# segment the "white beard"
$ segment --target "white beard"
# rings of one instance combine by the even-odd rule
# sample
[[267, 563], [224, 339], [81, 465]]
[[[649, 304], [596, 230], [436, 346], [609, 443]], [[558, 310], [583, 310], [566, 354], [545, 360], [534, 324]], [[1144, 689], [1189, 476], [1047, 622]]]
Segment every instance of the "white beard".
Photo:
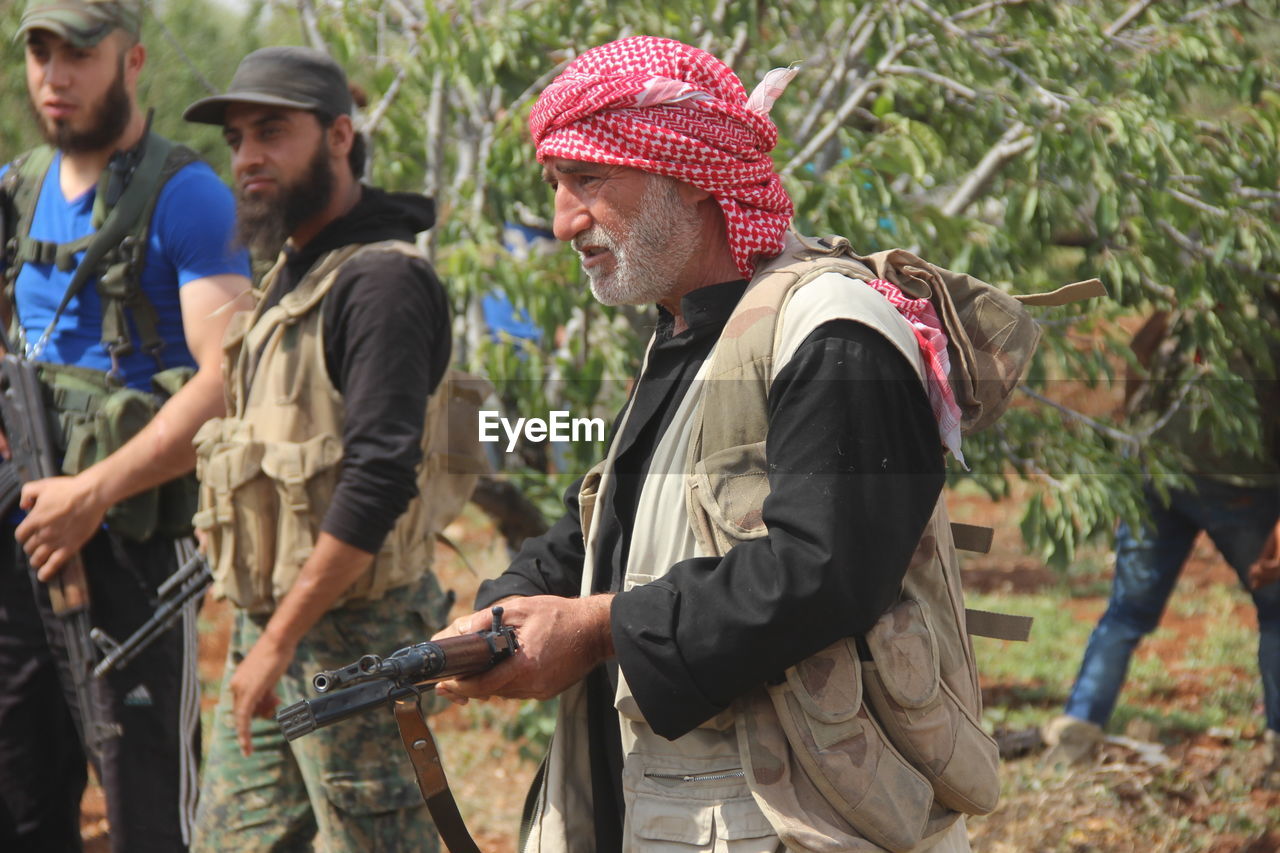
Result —
[[681, 273], [699, 249], [701, 221], [696, 209], [681, 201], [676, 181], [654, 174], [649, 179], [639, 203], [639, 212], [630, 224], [630, 231], [625, 235], [613, 234], [598, 224], [574, 238], [574, 246], [590, 245], [604, 248], [610, 252], [614, 262], [612, 270], [588, 269], [592, 294], [604, 305], [644, 305], [658, 302], [670, 293]]

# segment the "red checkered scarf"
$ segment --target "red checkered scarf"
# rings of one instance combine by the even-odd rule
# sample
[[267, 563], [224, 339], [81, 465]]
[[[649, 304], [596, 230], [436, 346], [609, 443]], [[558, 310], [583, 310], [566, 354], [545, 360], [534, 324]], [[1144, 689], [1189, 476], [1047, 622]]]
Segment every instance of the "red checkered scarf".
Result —
[[948, 340], [932, 303], [926, 298], [910, 299], [893, 283], [883, 279], [873, 279], [866, 283], [885, 297], [911, 325], [924, 363], [927, 393], [933, 414], [938, 423], [943, 443], [963, 466], [965, 462], [961, 449], [961, 412], [950, 384], [950, 362], [947, 348]]
[[663, 175], [697, 186], [716, 198], [726, 217], [728, 239], [735, 264], [746, 279], [752, 276], [757, 258], [775, 256], [783, 249], [783, 234], [794, 210], [768, 155], [777, 142], [777, 131], [767, 112], [794, 72], [782, 68], [772, 72], [750, 98], [731, 69], [705, 51], [668, 39], [637, 35], [588, 50], [569, 65], [541, 94], [528, 120], [540, 163], [555, 158], [625, 166]]

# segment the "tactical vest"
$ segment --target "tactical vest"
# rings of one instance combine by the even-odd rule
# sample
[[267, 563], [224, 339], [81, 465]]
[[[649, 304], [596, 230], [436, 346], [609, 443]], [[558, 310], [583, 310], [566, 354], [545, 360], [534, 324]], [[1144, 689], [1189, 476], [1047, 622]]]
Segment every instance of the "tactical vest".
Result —
[[[345, 411], [342, 397], [329, 378], [324, 355], [322, 303], [346, 263], [361, 254], [382, 252], [422, 257], [410, 243], [389, 242], [341, 247], [321, 257], [297, 286], [272, 307], [243, 313], [232, 320], [224, 344], [224, 374], [227, 379], [227, 417], [208, 421], [195, 436], [201, 505], [194, 524], [205, 532], [216, 594], [253, 613], [270, 613], [290, 589], [311, 552], [337, 484], [343, 454], [342, 433]], [[476, 414], [488, 390], [487, 382], [450, 371], [425, 404], [423, 460], [416, 473], [418, 493], [395, 524], [370, 568], [332, 606], [356, 600], [381, 598], [388, 590], [415, 582], [432, 566], [434, 537], [462, 509], [482, 469]], [[269, 294], [285, 261], [283, 256], [264, 279], [262, 291]]]
[[[789, 669], [781, 683], [756, 689], [689, 734], [668, 743], [649, 730], [621, 675], [616, 701], [623, 741], [627, 844], [642, 850], [668, 841], [702, 846], [712, 838], [780, 840], [792, 851], [925, 850], [963, 814], [984, 814], [994, 808], [999, 792], [997, 744], [980, 727], [981, 701], [969, 632], [1012, 637], [1021, 626], [996, 614], [976, 614], [969, 626], [960, 585], [953, 529], [940, 498], [907, 570], [899, 602], [863, 637], [845, 638]], [[879, 331], [924, 377], [914, 332], [885, 298], [860, 281], [888, 277], [911, 297], [932, 296], [951, 333], [953, 378], [967, 428], [998, 418], [1037, 341], [1038, 329], [1012, 298], [977, 280], [934, 268], [899, 250], [859, 260], [842, 238], [816, 242], [789, 234], [783, 254], [759, 268], [655, 452], [651, 470], [684, 472], [683, 477], [648, 476], [637, 505], [637, 523], [623, 589], [652, 581], [681, 558], [723, 555], [737, 543], [767, 536], [761, 510], [770, 490], [765, 455], [769, 387], [776, 371], [814, 329], [831, 320], [849, 319]], [[525, 852], [552, 853], [593, 850], [585, 691], [580, 683], [561, 695], [557, 728], [539, 789], [531, 794]], [[612, 486], [613, 448], [583, 481], [578, 503], [587, 544], [582, 595], [593, 589], [595, 507]], [[1097, 291], [1092, 282], [1029, 301], [1051, 305]]]
[[[134, 349], [129, 318], [140, 335], [142, 348], [157, 360], [150, 393], [124, 387], [117, 373], [41, 361], [39, 373], [45, 387], [52, 438], [62, 456], [61, 472], [74, 476], [118, 450], [150, 421], [163, 403], [195, 373], [190, 367], [164, 368], [157, 313], [140, 285], [151, 224], [159, 194], [170, 178], [199, 158], [193, 151], [148, 131], [138, 148], [115, 155], [104, 170], [95, 194], [91, 233], [70, 243], [57, 244], [32, 238], [30, 232], [42, 188], [56, 152], [50, 145], [36, 148], [15, 160], [0, 182], [0, 246], [4, 260], [2, 279], [10, 342], [20, 354], [29, 348], [19, 320], [14, 293], [19, 272], [26, 263], [50, 264], [75, 274], [54, 320], [89, 278], [93, 278], [102, 303], [101, 343], [113, 361]], [[105, 520], [108, 530], [141, 542], [155, 536], [176, 537], [188, 534], [195, 505], [195, 481], [189, 474], [120, 502], [108, 510]], [[78, 266], [74, 256], [85, 253]]]

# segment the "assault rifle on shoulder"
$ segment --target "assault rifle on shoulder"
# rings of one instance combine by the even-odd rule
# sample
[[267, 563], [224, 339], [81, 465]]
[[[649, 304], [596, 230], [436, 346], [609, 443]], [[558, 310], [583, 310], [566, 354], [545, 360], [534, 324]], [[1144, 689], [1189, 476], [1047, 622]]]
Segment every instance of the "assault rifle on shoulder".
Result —
[[212, 583], [212, 573], [204, 556], [197, 553], [191, 557], [158, 588], [155, 609], [151, 617], [122, 642], [117, 642], [99, 628], [91, 628], [90, 637], [103, 652], [104, 658], [92, 669], [95, 677], [102, 677], [111, 671], [124, 668], [142, 651], [162, 635], [180, 619], [188, 602], [202, 595]]
[[[8, 480], [19, 485], [61, 474], [48, 420], [44, 395], [35, 364], [7, 352], [0, 360], [0, 416], [12, 456], [0, 469], [9, 469]], [[100, 718], [92, 698], [92, 685], [95, 650], [91, 637], [88, 584], [80, 553], [70, 557], [56, 577], [47, 584], [51, 608], [62, 626], [72, 682], [78, 706], [76, 720], [85, 749], [96, 758], [100, 757], [103, 744], [120, 733], [118, 726]], [[32, 567], [32, 586], [40, 584]]]
[[443, 841], [450, 853], [480, 853], [468, 832], [448, 786], [436, 744], [418, 704], [419, 696], [444, 679], [484, 672], [512, 655], [518, 647], [514, 627], [502, 625], [502, 607], [493, 607], [490, 630], [411, 645], [384, 658], [370, 654], [341, 669], [320, 672], [313, 677], [313, 685], [320, 696], [300, 701], [277, 711], [276, 719], [287, 740], [291, 741], [322, 728], [374, 708], [389, 707], [393, 713], [422, 794]]

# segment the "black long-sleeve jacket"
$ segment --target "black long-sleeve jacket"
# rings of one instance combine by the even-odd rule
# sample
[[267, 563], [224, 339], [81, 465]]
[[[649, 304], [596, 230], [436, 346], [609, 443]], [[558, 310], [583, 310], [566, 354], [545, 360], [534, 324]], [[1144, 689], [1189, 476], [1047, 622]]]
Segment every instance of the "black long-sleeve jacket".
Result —
[[[320, 528], [349, 545], [374, 554], [417, 492], [415, 469], [420, 461], [425, 400], [442, 379], [450, 358], [451, 338], [447, 297], [432, 268], [423, 261], [392, 253], [376, 253], [345, 263], [322, 305], [325, 358], [329, 377], [343, 397], [345, 413], [342, 438], [344, 454], [336, 491]], [[294, 288], [323, 254], [346, 245], [393, 240], [411, 241], [434, 223], [434, 206], [428, 198], [406, 193], [389, 193], [365, 186], [358, 204], [347, 214], [328, 225], [302, 249], [290, 255], [272, 292], [276, 300]]]

